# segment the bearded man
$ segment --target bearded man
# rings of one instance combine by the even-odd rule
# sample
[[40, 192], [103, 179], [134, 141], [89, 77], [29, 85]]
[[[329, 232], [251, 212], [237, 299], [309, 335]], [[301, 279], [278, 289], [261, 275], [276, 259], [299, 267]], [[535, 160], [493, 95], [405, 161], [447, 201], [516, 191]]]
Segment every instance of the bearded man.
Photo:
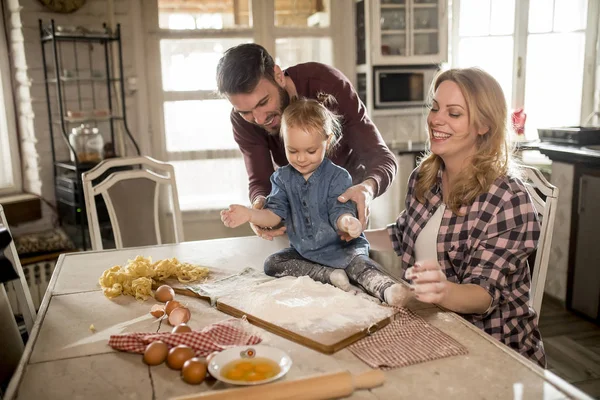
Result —
[[[234, 137], [243, 155], [249, 179], [249, 198], [254, 208], [263, 208], [266, 197], [271, 191], [270, 177], [275, 167], [287, 165], [283, 141], [279, 133], [283, 111], [294, 97], [301, 97], [317, 99], [319, 94], [324, 93], [334, 97], [338, 103], [327, 105], [331, 110], [342, 118], [342, 134], [334, 150], [328, 156], [332, 162], [346, 169], [352, 177], [353, 185], [337, 199], [342, 202], [355, 201], [360, 222], [366, 227], [371, 201], [385, 192], [390, 186], [396, 174], [398, 166], [395, 157], [388, 148], [379, 132], [367, 114], [366, 109], [348, 78], [338, 70], [330, 66], [315, 62], [299, 64], [282, 70], [262, 46], [253, 43], [239, 45], [228, 49], [218, 63], [216, 76], [218, 92], [232, 104], [231, 119]], [[268, 230], [252, 225], [252, 229], [259, 236], [268, 240], [285, 233], [285, 227]]]

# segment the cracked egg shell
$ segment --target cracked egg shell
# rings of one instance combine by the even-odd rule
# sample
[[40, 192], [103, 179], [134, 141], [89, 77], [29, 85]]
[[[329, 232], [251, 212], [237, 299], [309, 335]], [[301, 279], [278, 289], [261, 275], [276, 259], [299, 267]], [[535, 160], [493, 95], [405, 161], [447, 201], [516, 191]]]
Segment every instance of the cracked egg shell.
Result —
[[178, 325], [187, 323], [191, 317], [191, 313], [189, 309], [185, 307], [178, 307], [171, 311], [168, 318], [169, 324], [173, 326], [178, 326]]
[[166, 285], [162, 285], [156, 289], [154, 297], [158, 301], [165, 303], [174, 299], [174, 295], [175, 295], [174, 291], [170, 286]]
[[175, 300], [170, 300], [172, 301], [168, 301], [165, 305], [165, 311], [167, 315], [170, 315], [173, 310], [177, 308], [182, 307], [182, 304], [179, 302]]
[[151, 307], [150, 314], [154, 316], [155, 318], [159, 318], [163, 316], [165, 314], [164, 307], [163, 305], [156, 304]]

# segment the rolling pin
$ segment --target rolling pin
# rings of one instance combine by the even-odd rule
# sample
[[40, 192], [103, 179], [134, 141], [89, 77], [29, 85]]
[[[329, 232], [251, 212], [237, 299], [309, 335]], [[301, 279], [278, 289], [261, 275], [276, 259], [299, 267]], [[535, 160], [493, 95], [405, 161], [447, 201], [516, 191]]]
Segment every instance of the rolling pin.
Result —
[[248, 387], [206, 392], [173, 398], [172, 400], [278, 400], [288, 399], [317, 400], [344, 397], [351, 395], [356, 389], [369, 389], [382, 385], [386, 379], [382, 370], [372, 370], [355, 376], [348, 371], [308, 377], [299, 380], [287, 381]]

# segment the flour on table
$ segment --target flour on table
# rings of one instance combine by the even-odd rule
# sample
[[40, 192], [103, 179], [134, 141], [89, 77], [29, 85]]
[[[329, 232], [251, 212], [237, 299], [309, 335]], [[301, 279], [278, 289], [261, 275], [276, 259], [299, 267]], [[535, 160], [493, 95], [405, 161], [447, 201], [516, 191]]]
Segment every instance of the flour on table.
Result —
[[219, 297], [243, 290], [243, 287], [255, 285], [275, 279], [277, 279], [266, 275], [261, 271], [249, 267], [243, 269], [240, 273], [228, 276], [213, 282], [204, 283], [193, 285], [188, 285], [187, 288], [200, 295], [209, 297], [211, 301], [211, 305], [215, 305], [216, 301]]
[[362, 330], [395, 314], [396, 311], [392, 308], [379, 305], [362, 297], [348, 293], [330, 285], [314, 281], [309, 276], [295, 277], [288, 276], [243, 289], [220, 298], [219, 302], [229, 305], [258, 318], [294, 332], [315, 334], [321, 332], [328, 332], [357, 330]]

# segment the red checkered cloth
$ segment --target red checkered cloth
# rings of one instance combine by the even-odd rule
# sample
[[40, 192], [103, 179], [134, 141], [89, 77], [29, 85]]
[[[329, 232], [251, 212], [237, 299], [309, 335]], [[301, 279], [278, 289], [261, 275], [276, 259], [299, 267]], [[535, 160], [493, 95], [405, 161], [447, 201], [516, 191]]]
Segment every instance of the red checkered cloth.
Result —
[[467, 349], [455, 340], [428, 323], [422, 318], [406, 308], [399, 308], [394, 321], [379, 331], [354, 343], [348, 347], [350, 351], [367, 364], [373, 368], [380, 368], [384, 370], [407, 366], [457, 355], [464, 355], [468, 353]]
[[242, 326], [248, 322], [235, 319], [231, 319], [225, 321], [213, 324], [208, 326], [201, 331], [197, 331], [181, 333], [159, 332], [161, 333], [134, 333], [118, 335], [111, 335], [108, 345], [117, 350], [138, 353], [144, 353], [148, 344], [156, 340], [160, 340], [167, 344], [170, 348], [182, 344], [192, 347], [195, 351], [196, 356], [204, 357], [215, 351], [220, 351], [231, 346], [244, 345], [254, 345], [259, 343], [263, 340], [259, 336], [251, 334]]

